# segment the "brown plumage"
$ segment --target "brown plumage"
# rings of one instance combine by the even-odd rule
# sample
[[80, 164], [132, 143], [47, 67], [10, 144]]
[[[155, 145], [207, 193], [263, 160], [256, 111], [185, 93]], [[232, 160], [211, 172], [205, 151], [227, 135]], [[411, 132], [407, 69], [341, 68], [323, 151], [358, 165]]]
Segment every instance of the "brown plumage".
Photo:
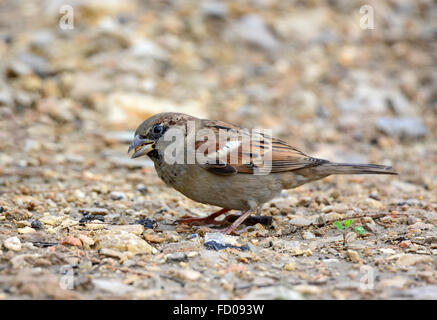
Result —
[[[185, 223], [199, 223], [216, 224], [215, 217], [232, 209], [244, 211], [243, 215], [226, 228], [219, 230], [225, 233], [232, 233], [244, 219], [253, 212], [260, 209], [261, 205], [279, 195], [282, 189], [290, 189], [315, 180], [334, 174], [396, 174], [390, 167], [370, 164], [350, 164], [334, 163], [327, 160], [311, 157], [281, 140], [260, 132], [250, 132], [225, 122], [200, 119], [182, 113], [162, 113], [145, 120], [137, 129], [129, 151], [134, 150], [133, 158], [147, 154], [154, 162], [157, 173], [165, 183], [195, 201], [225, 208], [206, 218], [189, 218], [179, 221]], [[166, 157], [165, 150], [171, 147], [173, 140], [165, 138], [166, 134], [170, 135], [170, 129], [180, 130], [186, 152], [183, 156], [183, 163], [170, 164]], [[210, 136], [195, 137], [205, 131]], [[189, 164], [190, 154], [195, 161]]]

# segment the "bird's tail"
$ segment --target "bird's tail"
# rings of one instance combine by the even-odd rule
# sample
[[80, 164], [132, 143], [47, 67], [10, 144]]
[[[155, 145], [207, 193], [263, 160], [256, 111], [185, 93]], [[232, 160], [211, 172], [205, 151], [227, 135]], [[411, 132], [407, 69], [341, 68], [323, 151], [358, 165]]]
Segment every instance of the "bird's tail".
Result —
[[388, 166], [381, 165], [367, 164], [355, 164], [341, 163], [327, 162], [317, 167], [318, 171], [325, 174], [384, 174], [397, 175], [398, 173], [392, 170], [392, 167]]

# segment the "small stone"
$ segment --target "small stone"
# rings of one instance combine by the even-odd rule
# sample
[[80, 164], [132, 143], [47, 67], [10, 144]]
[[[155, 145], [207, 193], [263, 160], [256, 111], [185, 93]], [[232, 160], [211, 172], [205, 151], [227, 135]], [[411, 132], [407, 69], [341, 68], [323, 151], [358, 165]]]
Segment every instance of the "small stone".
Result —
[[202, 15], [206, 17], [223, 18], [225, 17], [227, 13], [227, 9], [226, 4], [223, 3], [219, 1], [209, 1], [205, 2], [202, 2], [201, 9]]
[[133, 267], [137, 264], [136, 263], [135, 260], [129, 259], [125, 260], [122, 264], [123, 266], [128, 268]]
[[94, 245], [95, 241], [91, 238], [83, 234], [79, 234], [77, 237], [79, 238], [83, 245], [83, 246], [87, 246], [89, 247]]
[[401, 255], [396, 255], [388, 258], [388, 260], [393, 260], [391, 259], [397, 258], [397, 264], [400, 266], [412, 266], [421, 263], [427, 263], [432, 261], [431, 257], [425, 255], [413, 254], [399, 254]]
[[32, 233], [36, 232], [36, 230], [30, 227], [25, 227], [23, 228], [16, 229], [18, 230], [16, 231], [20, 234], [25, 234]]
[[265, 50], [269, 52], [275, 52], [279, 49], [280, 45], [278, 41], [272, 33], [267, 27], [262, 17], [254, 14], [249, 14], [244, 16], [232, 26], [232, 32], [230, 35], [238, 39], [240, 39]]
[[375, 209], [379, 209], [383, 206], [381, 202], [377, 200], [371, 198], [367, 198], [365, 201], [365, 205], [366, 204], [368, 208]]
[[415, 229], [419, 230], [431, 230], [435, 227], [434, 226], [433, 224], [428, 224], [421, 222], [417, 222], [411, 225], [406, 229], [411, 230]]
[[290, 224], [294, 225], [299, 227], [308, 226], [312, 224], [312, 221], [309, 220], [303, 217], [296, 217], [292, 219], [291, 218]]
[[75, 190], [74, 192], [74, 196], [78, 199], [84, 199], [86, 195], [85, 194], [83, 191], [79, 190]]
[[123, 192], [114, 191], [110, 193], [110, 198], [115, 201], [120, 200], [122, 200], [126, 199], [126, 196], [124, 192]]
[[183, 269], [178, 272], [178, 277], [179, 277], [184, 280], [193, 281], [195, 281], [201, 278], [202, 274], [199, 272], [192, 269]]
[[43, 229], [43, 227], [42, 223], [38, 220], [33, 220], [31, 223], [31, 227], [34, 229]]
[[165, 231], [164, 233], [166, 237], [167, 242], [171, 243], [174, 242], [179, 242], [181, 239], [181, 237], [177, 232], [173, 231]]
[[292, 271], [296, 270], [296, 264], [295, 262], [292, 262], [285, 264], [283, 268], [286, 271]]
[[360, 262], [361, 260], [359, 255], [358, 252], [357, 252], [353, 250], [347, 250], [347, 255], [350, 260], [354, 262]]
[[108, 209], [102, 208], [81, 208], [80, 210], [79, 208], [79, 213], [83, 214], [84, 215], [98, 215], [105, 216], [109, 214], [109, 213]]
[[155, 220], [146, 218], [145, 219], [141, 219], [135, 222], [136, 224], [140, 224], [141, 225], [145, 228], [149, 229], [153, 229], [157, 224], [157, 222]]
[[375, 222], [372, 221], [371, 223], [365, 223], [364, 225], [364, 229], [368, 230], [368, 231], [373, 233], [375, 234], [378, 232], [378, 228]]
[[437, 300], [437, 286], [435, 285], [433, 286], [426, 286], [411, 288], [405, 291], [398, 292], [396, 293], [404, 297], [408, 297], [413, 299], [416, 300]]
[[315, 238], [315, 235], [313, 233], [306, 231], [308, 232], [304, 232], [303, 237], [306, 240], [310, 240]]
[[22, 247], [20, 239], [16, 237], [9, 237], [11, 238], [7, 238], [3, 243], [3, 246], [8, 249], [14, 251], [20, 251]]
[[79, 247], [82, 247], [82, 243], [81, 240], [75, 237], [71, 236], [68, 236], [64, 238], [60, 241], [61, 245], [67, 245]]
[[33, 216], [32, 215], [29, 211], [25, 210], [22, 210], [15, 209], [7, 211], [6, 210], [5, 216], [7, 220], [15, 220], [17, 221], [29, 219]]
[[102, 256], [103, 255], [110, 257], [121, 259], [125, 257], [125, 253], [115, 250], [107, 248], [103, 248], [99, 250], [99, 252]]
[[335, 199], [338, 199], [341, 195], [339, 191], [337, 190], [335, 190], [331, 192], [330, 196]]
[[124, 295], [136, 289], [132, 288], [134, 287], [129, 286], [117, 281], [110, 279], [112, 280], [100, 279], [93, 279], [92, 282], [96, 290], [100, 290], [108, 292], [114, 295]]
[[153, 234], [144, 234], [143, 238], [148, 242], [151, 243], [163, 243], [166, 239], [165, 237], [161, 237], [157, 235]]
[[139, 184], [136, 186], [136, 190], [140, 192], [143, 195], [149, 194], [147, 193], [149, 192], [147, 187], [146, 186], [142, 184]]
[[376, 125], [379, 130], [390, 136], [397, 137], [403, 139], [417, 139], [425, 136], [428, 134], [428, 130], [421, 118], [404, 117], [400, 117], [392, 118], [383, 117], [377, 119]]
[[108, 248], [124, 252], [124, 251], [128, 251], [134, 254], [150, 254], [154, 252], [153, 247], [148, 244], [147, 242], [136, 235], [122, 230], [105, 230], [98, 233], [95, 240], [95, 249]]
[[165, 256], [165, 261], [168, 262], [177, 262], [188, 261], [188, 258], [186, 254], [182, 252], [179, 252], [175, 253], [169, 254]]
[[404, 288], [408, 280], [407, 278], [397, 277], [393, 277], [393, 278], [381, 280], [379, 284], [379, 286], [384, 287], [391, 287], [400, 289]]
[[300, 198], [297, 204], [299, 206], [307, 207], [311, 204], [312, 200], [312, 198], [310, 197], [303, 197], [301, 198]]
[[317, 295], [322, 293], [322, 289], [320, 287], [312, 285], [296, 285], [298, 286], [293, 286], [293, 290], [302, 294], [303, 295]]
[[56, 216], [48, 215], [50, 216], [45, 216], [40, 219], [40, 222], [45, 225], [54, 226], [60, 225], [66, 218], [67, 217], [61, 216]]
[[135, 235], [140, 236], [142, 235], [144, 231], [144, 227], [142, 225], [138, 224], [135, 224], [131, 225], [116, 225], [108, 226], [107, 229], [109, 230], [120, 231], [124, 231]]

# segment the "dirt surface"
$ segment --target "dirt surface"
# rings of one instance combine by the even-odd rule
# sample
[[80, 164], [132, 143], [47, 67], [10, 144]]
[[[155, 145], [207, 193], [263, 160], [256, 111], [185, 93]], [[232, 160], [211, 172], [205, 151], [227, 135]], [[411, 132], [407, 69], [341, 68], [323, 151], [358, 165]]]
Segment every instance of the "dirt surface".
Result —
[[[437, 299], [437, 139], [436, 5], [429, 1], [164, 1], [71, 1], [74, 17], [68, 21], [61, 1], [2, 1], [0, 9], [0, 299], [117, 299]], [[270, 225], [257, 223], [240, 227], [239, 235], [222, 237], [199, 229], [172, 224], [183, 215], [203, 216], [218, 209], [193, 202], [160, 182], [149, 159], [130, 160], [126, 152], [136, 126], [149, 115], [165, 111], [179, 111], [199, 116], [228, 121], [244, 127], [272, 128], [274, 134], [309, 154], [330, 160], [392, 165], [400, 176], [335, 176], [288, 191], [264, 206], [261, 215], [273, 217]], [[361, 5], [371, 4], [375, 17], [374, 29], [360, 29]], [[343, 236], [333, 223], [354, 220]], [[353, 231], [359, 225], [365, 233]]]

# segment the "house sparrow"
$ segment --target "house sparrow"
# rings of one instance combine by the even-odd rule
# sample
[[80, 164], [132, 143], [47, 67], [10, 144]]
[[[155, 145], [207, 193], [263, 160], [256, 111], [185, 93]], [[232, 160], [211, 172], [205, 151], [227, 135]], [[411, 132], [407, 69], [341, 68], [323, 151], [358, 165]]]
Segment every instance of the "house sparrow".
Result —
[[[337, 163], [311, 157], [281, 140], [259, 132], [252, 133], [233, 125], [220, 121], [207, 120], [180, 113], [160, 113], [147, 119], [136, 129], [134, 138], [127, 153], [134, 151], [132, 158], [148, 155], [154, 163], [158, 176], [167, 184], [194, 201], [224, 208], [205, 218], [189, 217], [178, 221], [179, 223], [200, 224], [220, 224], [215, 218], [231, 210], [241, 210], [242, 214], [229, 226], [218, 231], [230, 235], [251, 213], [258, 212], [263, 204], [278, 196], [283, 189], [292, 189], [309, 182], [323, 178], [333, 174], [397, 174], [389, 167], [380, 165]], [[179, 156], [179, 161], [175, 161], [175, 153]], [[222, 136], [226, 137], [224, 142]]]

